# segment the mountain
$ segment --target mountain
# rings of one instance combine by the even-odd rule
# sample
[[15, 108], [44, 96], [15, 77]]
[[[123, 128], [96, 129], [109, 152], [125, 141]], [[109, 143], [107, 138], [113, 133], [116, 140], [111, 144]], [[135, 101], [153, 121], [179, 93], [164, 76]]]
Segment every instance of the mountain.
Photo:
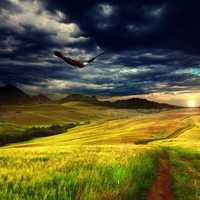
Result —
[[79, 94], [72, 94], [60, 100], [59, 103], [65, 103], [75, 101], [84, 102], [99, 106], [103, 106], [115, 108], [123, 109], [171, 109], [178, 108], [180, 107], [176, 106], [168, 104], [160, 103], [139, 98], [133, 98], [125, 100], [118, 100], [114, 102], [106, 101], [99, 101], [96, 96], [83, 95]]
[[22, 104], [26, 103], [25, 104], [31, 100], [31, 99], [28, 95], [18, 88], [12, 85], [8, 85], [10, 84], [6, 85], [2, 87], [0, 87], [0, 103], [3, 104]]
[[28, 97], [28, 95], [23, 92], [23, 91], [12, 85], [8, 84], [2, 87], [0, 87], [0, 93], [1, 97], [0, 95], [1, 98], [6, 97], [21, 97], [19, 98], [24, 97]]
[[31, 96], [32, 103], [44, 104], [45, 102], [45, 104], [52, 103], [54, 102], [48, 98], [48, 97], [43, 94], [40, 94], [36, 96]]
[[100, 101], [98, 100], [96, 96], [92, 96], [79, 94], [71, 94], [67, 96], [59, 101], [59, 103], [64, 103], [73, 101], [77, 101], [89, 103], [94, 104], [99, 104]]
[[132, 99], [123, 100], [119, 100], [114, 102], [113, 105], [114, 107], [119, 108], [124, 108], [141, 109], [160, 109], [169, 108], [167, 109], [174, 108], [178, 108], [178, 106], [170, 105], [171, 104], [160, 103], [139, 98], [130, 98]]
[[147, 100], [145, 99], [135, 98], [124, 100], [118, 100], [114, 102], [106, 101], [99, 101], [97, 97], [96, 96], [92, 96], [79, 94], [71, 94], [60, 100], [56, 102], [49, 99], [49, 98], [42, 94], [40, 94], [36, 96], [30, 96], [18, 88], [12, 85], [6, 85], [2, 87], [0, 87], [0, 104], [6, 105], [7, 104], [19, 105], [36, 104], [41, 104], [58, 103], [62, 104], [64, 103], [77, 101], [79, 102], [83, 102], [98, 106], [104, 106], [113, 108], [128, 109], [167, 109], [180, 108], [177, 106], [175, 106], [167, 104], [159, 103], [152, 101]]
[[20, 89], [15, 86], [9, 84], [2, 87], [0, 87], [0, 104], [11, 105], [19, 105], [30, 104], [51, 103], [51, 100], [46, 97], [46, 96], [41, 94], [37, 96], [29, 96], [29, 95], [25, 93]]

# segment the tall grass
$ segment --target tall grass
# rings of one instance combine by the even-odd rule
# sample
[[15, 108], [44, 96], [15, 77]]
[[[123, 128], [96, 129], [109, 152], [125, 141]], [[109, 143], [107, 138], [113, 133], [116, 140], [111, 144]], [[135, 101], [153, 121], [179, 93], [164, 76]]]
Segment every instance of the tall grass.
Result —
[[176, 148], [169, 149], [170, 159], [170, 161], [173, 167], [172, 174], [173, 179], [175, 196], [177, 200], [199, 200], [200, 198], [200, 186], [199, 188], [200, 182], [200, 154], [197, 150], [185, 148], [176, 147]]
[[[0, 165], [0, 199], [9, 200], [67, 200], [74, 200], [79, 199], [84, 200], [88, 200], [131, 199], [139, 200], [141, 199], [145, 199], [147, 191], [153, 179], [158, 160], [158, 151], [152, 151], [136, 150], [132, 147], [127, 146], [113, 146], [109, 147], [103, 146], [94, 146], [70, 147], [54, 151], [50, 150], [48, 154], [46, 149], [38, 148], [38, 151], [32, 151], [31, 148], [24, 151], [24, 150], [9, 149], [1, 150]], [[18, 151], [18, 155], [14, 154]]]

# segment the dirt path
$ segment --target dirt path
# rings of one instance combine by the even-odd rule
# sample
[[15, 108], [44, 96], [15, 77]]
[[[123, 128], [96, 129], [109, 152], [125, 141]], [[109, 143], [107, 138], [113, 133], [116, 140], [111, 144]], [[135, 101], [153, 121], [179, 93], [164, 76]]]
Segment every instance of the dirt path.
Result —
[[171, 170], [171, 167], [168, 158], [167, 154], [163, 154], [160, 159], [160, 161], [157, 176], [154, 182], [149, 191], [147, 196], [147, 200], [174, 200], [174, 198], [171, 185], [172, 186], [171, 182], [172, 182], [170, 174]]

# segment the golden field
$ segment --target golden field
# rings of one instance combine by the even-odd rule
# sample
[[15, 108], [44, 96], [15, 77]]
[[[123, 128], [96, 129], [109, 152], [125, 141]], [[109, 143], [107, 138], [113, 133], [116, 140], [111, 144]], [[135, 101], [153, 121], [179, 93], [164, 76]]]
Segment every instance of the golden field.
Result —
[[17, 127], [16, 130], [32, 126], [46, 126], [52, 124], [60, 124], [68, 122], [89, 122], [75, 127], [62, 134], [46, 137], [37, 138], [19, 143], [11, 144], [0, 148], [0, 199], [9, 200], [25, 200], [42, 199], [74, 200], [79, 199], [88, 200], [117, 199], [115, 200], [133, 199], [138, 200], [143, 199], [147, 199], [149, 189], [155, 180], [160, 155], [164, 152], [169, 155], [169, 161], [172, 167], [171, 175], [173, 180], [172, 187], [175, 199], [181, 199], [196, 200], [200, 199], [200, 191], [199, 187], [200, 179], [200, 122], [199, 109], [183, 109], [163, 111], [156, 111], [112, 109], [87, 105], [80, 103], [74, 102], [61, 105], [44, 105], [28, 107], [8, 107], [0, 110], [1, 131], [9, 131], [9, 128]]

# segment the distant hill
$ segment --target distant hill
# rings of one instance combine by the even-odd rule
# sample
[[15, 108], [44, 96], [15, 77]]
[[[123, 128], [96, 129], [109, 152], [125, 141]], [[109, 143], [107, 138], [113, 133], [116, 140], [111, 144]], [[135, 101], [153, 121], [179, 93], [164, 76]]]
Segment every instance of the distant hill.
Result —
[[101, 103], [97, 98], [96, 96], [92, 96], [79, 94], [71, 94], [67, 96], [60, 100], [59, 99], [59, 103], [65, 103], [74, 101], [87, 102], [85, 103], [97, 104]]
[[27, 94], [20, 89], [12, 85], [6, 85], [2, 87], [0, 87], [0, 104], [6, 105], [7, 104], [12, 105], [17, 105], [36, 104], [40, 104], [57, 103], [61, 104], [69, 102], [83, 102], [98, 106], [104, 106], [113, 108], [128, 109], [167, 109], [180, 108], [177, 106], [162, 103], [158, 103], [156, 102], [138, 98], [133, 98], [125, 100], [118, 100], [114, 102], [106, 101], [99, 101], [97, 97], [96, 96], [92, 96], [79, 94], [71, 94], [62, 99], [55, 101], [50, 100], [46, 95], [40, 94], [36, 96], [31, 96]]
[[119, 108], [124, 108], [141, 109], [165, 109], [165, 108], [167, 109], [178, 108], [178, 106], [170, 105], [171, 104], [160, 103], [139, 98], [130, 98], [132, 99], [123, 100], [119, 100], [114, 102], [113, 105], [114, 107]]
[[0, 87], [0, 93], [1, 97], [0, 95], [1, 98], [10, 97], [20, 97], [20, 98], [24, 97], [28, 97], [28, 95], [23, 92], [23, 91], [12, 85], [6, 84], [8, 85], [6, 85], [2, 87]]
[[2, 87], [0, 87], [0, 103], [3, 104], [25, 104], [31, 100], [31, 98], [21, 90], [16, 87], [12, 85], [6, 85]]
[[114, 102], [106, 101], [99, 101], [96, 96], [83, 95], [79, 94], [72, 94], [60, 100], [59, 103], [65, 103], [75, 101], [84, 102], [99, 106], [105, 106], [114, 108], [127, 109], [171, 109], [178, 108], [180, 107], [176, 106], [168, 104], [160, 103], [139, 98], [133, 98], [125, 100], [119, 100]]
[[45, 103], [51, 103], [51, 100], [47, 97], [46, 96], [41, 94], [36, 96], [30, 96], [22, 91], [22, 90], [12, 85], [9, 85], [9, 84], [2, 87], [0, 87], [0, 104], [19, 105], [31, 104], [35, 104], [40, 103], [38, 104]]
[[53, 101], [48, 98], [48, 97], [43, 94], [40, 94], [36, 96], [31, 96], [31, 99], [32, 103], [44, 104], [53, 103]]

